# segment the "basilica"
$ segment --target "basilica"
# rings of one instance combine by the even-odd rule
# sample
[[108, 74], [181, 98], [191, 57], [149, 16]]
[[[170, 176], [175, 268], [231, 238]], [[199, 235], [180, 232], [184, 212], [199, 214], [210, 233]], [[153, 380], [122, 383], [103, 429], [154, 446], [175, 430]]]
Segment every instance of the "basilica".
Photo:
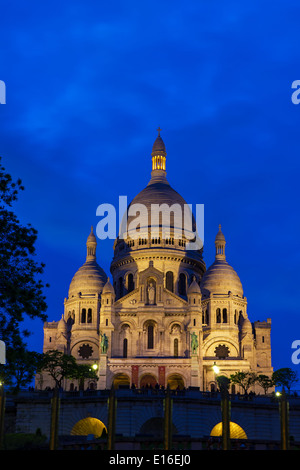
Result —
[[[271, 320], [250, 322], [247, 311], [247, 302], [239, 276], [226, 259], [226, 240], [221, 227], [216, 226], [215, 249], [215, 261], [207, 269], [203, 257], [203, 246], [191, 249], [177, 217], [172, 216], [168, 235], [159, 223], [154, 237], [149, 217], [144, 217], [139, 224], [138, 236], [131, 236], [129, 227], [130, 217], [126, 219], [125, 235], [119, 233], [115, 239], [109, 277], [97, 262], [97, 238], [92, 228], [86, 242], [86, 260], [74, 275], [64, 302], [64, 313], [59, 321], [45, 322], [43, 352], [57, 350], [74, 356], [79, 363], [93, 365], [97, 368], [98, 381], [85, 379], [84, 389], [106, 389], [122, 387], [169, 387], [173, 389], [196, 387], [204, 391], [217, 390], [217, 374], [228, 377], [238, 371], [249, 371], [270, 376], [273, 371], [271, 363]], [[159, 131], [152, 148], [152, 168], [149, 184], [129, 203], [128, 210], [136, 204], [150, 209], [153, 204], [184, 208], [186, 204], [185, 199], [173, 189], [166, 176], [166, 148]], [[54, 387], [49, 376], [44, 373], [36, 376], [36, 388]], [[67, 379], [64, 384], [65, 390], [72, 390], [78, 385]], [[232, 392], [240, 392], [233, 386]]]

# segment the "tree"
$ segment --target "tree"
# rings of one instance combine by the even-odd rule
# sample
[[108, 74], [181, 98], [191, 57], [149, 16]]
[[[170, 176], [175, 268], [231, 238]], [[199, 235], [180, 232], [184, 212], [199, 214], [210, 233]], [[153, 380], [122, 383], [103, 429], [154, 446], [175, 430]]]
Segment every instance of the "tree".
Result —
[[272, 378], [269, 377], [265, 375], [262, 374], [257, 376], [257, 382], [264, 390], [265, 394], [267, 393], [268, 389], [274, 386], [274, 382], [273, 382]]
[[44, 322], [47, 318], [46, 313], [47, 306], [43, 292], [44, 286], [39, 276], [43, 273], [44, 263], [38, 263], [35, 259], [35, 244], [37, 237], [37, 231], [29, 224], [23, 227], [11, 209], [13, 204], [17, 199], [19, 191], [24, 190], [20, 179], [14, 182], [1, 163], [0, 158], [0, 334], [1, 338], [6, 344], [7, 350], [25, 347], [24, 339], [30, 335], [28, 330], [20, 330], [22, 323], [27, 316], [31, 319], [39, 318]]
[[90, 365], [86, 364], [77, 364], [69, 378], [73, 379], [78, 381], [78, 388], [80, 388], [82, 384], [83, 384], [85, 379], [89, 379], [98, 380], [98, 377], [95, 371]]
[[6, 383], [12, 386], [13, 392], [18, 392], [22, 386], [23, 388], [30, 383], [33, 379], [36, 373], [41, 356], [41, 354], [33, 351], [28, 351], [25, 347], [21, 347], [16, 349], [9, 349], [8, 353], [7, 362], [6, 374], [7, 378]]
[[274, 372], [272, 376], [272, 380], [273, 380], [275, 386], [282, 386], [287, 388], [289, 392], [292, 385], [298, 381], [298, 377], [296, 372], [289, 368], [281, 368]]
[[39, 372], [47, 371], [53, 379], [55, 383], [56, 388], [61, 388], [64, 379], [74, 379], [80, 382], [87, 378], [97, 380], [98, 378], [95, 371], [89, 365], [85, 364], [77, 364], [74, 356], [65, 354], [59, 351], [55, 350], [51, 350], [43, 354], [38, 368]]
[[252, 385], [254, 385], [257, 380], [257, 376], [255, 373], [251, 372], [236, 372], [236, 373], [230, 376], [230, 378], [231, 382], [242, 387], [243, 390], [245, 394], [247, 394], [249, 389]]
[[221, 392], [225, 392], [228, 391], [230, 383], [231, 382], [229, 378], [225, 376], [221, 375], [220, 375], [216, 377], [216, 379], [219, 389]]
[[76, 361], [73, 355], [67, 355], [57, 350], [50, 350], [42, 355], [40, 363], [38, 367], [38, 372], [48, 372], [53, 379], [55, 383], [55, 388], [61, 388], [63, 380], [66, 378], [72, 377], [75, 373], [76, 365]]

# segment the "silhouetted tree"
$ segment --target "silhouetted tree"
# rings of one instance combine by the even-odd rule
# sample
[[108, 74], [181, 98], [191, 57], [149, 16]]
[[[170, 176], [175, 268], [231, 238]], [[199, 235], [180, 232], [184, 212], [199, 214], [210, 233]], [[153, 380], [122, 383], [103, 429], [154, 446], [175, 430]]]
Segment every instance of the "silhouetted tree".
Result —
[[255, 373], [251, 372], [236, 372], [236, 373], [230, 376], [230, 378], [231, 382], [235, 384], [240, 386], [243, 390], [245, 394], [247, 393], [249, 388], [254, 385], [257, 380], [257, 376]]
[[292, 385], [298, 381], [298, 378], [297, 373], [290, 368], [283, 368], [279, 369], [273, 373], [272, 378], [273, 381], [276, 386], [282, 386], [288, 389], [289, 393]]
[[48, 318], [45, 313], [47, 308], [43, 291], [44, 286], [38, 275], [43, 273], [44, 263], [39, 264], [35, 259], [35, 244], [37, 237], [37, 232], [30, 224], [23, 226], [19, 221], [11, 208], [20, 191], [24, 189], [19, 178], [15, 183], [1, 164], [0, 158], [0, 338], [6, 343], [7, 352], [11, 349], [25, 348], [24, 339], [28, 337], [30, 333], [27, 329], [21, 330], [21, 326], [27, 316], [31, 319], [39, 318], [44, 321]]
[[267, 393], [268, 389], [274, 386], [274, 382], [273, 382], [272, 378], [271, 378], [265, 375], [261, 374], [257, 376], [257, 382], [264, 390], [265, 394]]
[[38, 367], [38, 372], [47, 372], [51, 376], [55, 383], [55, 388], [61, 388], [63, 384], [64, 379], [71, 379], [81, 381], [87, 378], [97, 380], [98, 378], [96, 373], [90, 365], [84, 364], [77, 364], [75, 357], [71, 355], [64, 354], [63, 352], [56, 350], [51, 350], [41, 355], [41, 360]]

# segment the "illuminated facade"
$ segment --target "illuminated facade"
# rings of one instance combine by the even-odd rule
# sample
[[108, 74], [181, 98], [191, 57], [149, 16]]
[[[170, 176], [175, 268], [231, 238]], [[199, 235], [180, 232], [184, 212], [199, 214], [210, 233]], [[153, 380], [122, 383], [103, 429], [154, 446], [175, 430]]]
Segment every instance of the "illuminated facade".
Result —
[[[60, 321], [44, 323], [44, 352], [55, 349], [74, 355], [78, 362], [98, 365], [99, 380], [95, 383], [85, 382], [84, 386], [105, 389], [122, 384], [139, 388], [149, 386], [178, 388], [197, 387], [204, 391], [216, 389], [216, 374], [212, 365], [217, 364], [221, 375], [229, 376], [238, 371], [251, 371], [268, 376], [272, 375], [270, 335], [271, 320], [251, 323], [247, 311], [247, 302], [240, 279], [235, 271], [226, 260], [225, 249], [226, 242], [220, 226], [215, 239], [216, 254], [214, 263], [206, 270], [202, 249], [190, 250], [179, 219], [187, 202], [170, 186], [166, 176], [166, 149], [159, 130], [159, 134], [152, 147], [152, 171], [149, 183], [129, 204], [124, 237], [120, 236], [115, 240], [110, 279], [96, 261], [96, 238], [92, 230], [87, 239], [86, 261], [73, 277], [64, 304], [64, 313]], [[181, 208], [182, 212], [172, 212], [170, 233], [165, 237], [161, 221], [155, 236], [151, 230], [150, 210], [153, 204], [164, 204], [168, 207]], [[140, 217], [138, 238], [131, 237], [130, 229], [133, 218], [130, 210], [136, 203], [147, 208], [147, 214]], [[41, 388], [54, 385], [45, 374], [36, 378], [36, 387]], [[65, 387], [68, 391], [76, 384], [65, 382]]]

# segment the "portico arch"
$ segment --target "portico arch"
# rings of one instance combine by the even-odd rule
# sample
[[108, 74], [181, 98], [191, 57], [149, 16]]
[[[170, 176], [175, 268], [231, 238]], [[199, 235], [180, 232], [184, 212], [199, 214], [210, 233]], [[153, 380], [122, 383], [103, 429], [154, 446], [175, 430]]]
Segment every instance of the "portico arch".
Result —
[[119, 373], [115, 375], [113, 379], [113, 385], [115, 389], [119, 388], [120, 385], [126, 385], [130, 386], [130, 379], [128, 375], [124, 373]]
[[156, 378], [154, 375], [150, 374], [145, 374], [141, 377], [140, 382], [140, 388], [154, 388], [157, 384], [158, 383]]
[[179, 374], [172, 374], [168, 376], [167, 382], [167, 386], [172, 390], [180, 389], [181, 390], [185, 388], [184, 380], [182, 376]]

